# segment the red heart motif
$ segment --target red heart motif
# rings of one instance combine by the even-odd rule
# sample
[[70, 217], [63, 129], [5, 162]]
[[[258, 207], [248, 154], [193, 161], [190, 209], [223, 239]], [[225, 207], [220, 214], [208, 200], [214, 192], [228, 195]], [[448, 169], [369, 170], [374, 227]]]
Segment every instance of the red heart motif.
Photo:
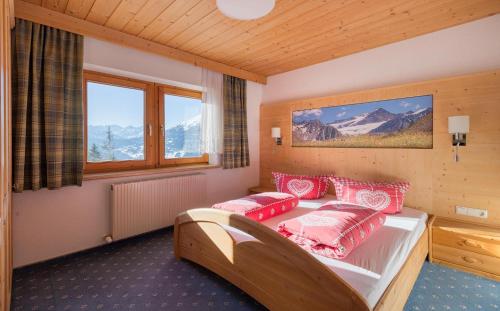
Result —
[[376, 210], [382, 210], [388, 207], [390, 203], [391, 199], [387, 192], [379, 190], [373, 191], [366, 189], [360, 190], [356, 193], [356, 201], [360, 204]]
[[313, 190], [314, 186], [313, 182], [309, 180], [291, 179], [287, 184], [288, 189], [294, 194], [298, 196], [299, 197], [306, 195]]

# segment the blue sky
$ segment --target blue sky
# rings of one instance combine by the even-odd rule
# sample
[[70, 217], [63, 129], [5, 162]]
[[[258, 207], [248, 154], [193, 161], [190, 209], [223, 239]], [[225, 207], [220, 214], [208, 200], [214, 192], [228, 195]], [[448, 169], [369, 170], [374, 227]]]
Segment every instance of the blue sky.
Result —
[[[87, 97], [88, 125], [106, 125], [133, 126], [143, 126], [144, 122], [144, 98], [145, 94], [142, 90], [113, 86], [93, 82], [89, 82], [87, 89]], [[201, 109], [200, 100], [170, 95], [166, 95], [165, 106], [166, 104], [166, 128], [172, 127], [201, 113]]]
[[165, 95], [165, 128], [167, 129], [172, 127], [182, 122], [193, 118], [197, 115], [201, 115], [201, 104], [199, 99], [195, 99], [189, 98], [170, 95]]
[[89, 125], [99, 125], [142, 126], [144, 122], [144, 92], [140, 90], [89, 82], [87, 86], [87, 112]]
[[370, 103], [355, 104], [349, 105], [306, 110], [292, 112], [294, 121], [299, 121], [319, 119], [321, 121], [325, 124], [340, 120], [349, 118], [364, 113], [368, 113], [380, 108], [382, 108], [392, 113], [402, 113], [432, 107], [432, 96], [430, 95], [416, 97], [397, 99], [370, 102]]

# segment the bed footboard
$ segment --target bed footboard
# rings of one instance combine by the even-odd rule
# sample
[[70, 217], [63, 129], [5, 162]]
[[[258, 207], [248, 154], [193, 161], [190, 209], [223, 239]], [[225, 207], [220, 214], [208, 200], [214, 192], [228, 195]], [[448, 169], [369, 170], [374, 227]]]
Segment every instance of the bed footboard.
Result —
[[[190, 210], [181, 214], [176, 218], [174, 236], [176, 257], [190, 260], [214, 272], [240, 288], [269, 309], [274, 310], [369, 310], [364, 298], [332, 271], [294, 243], [281, 237], [278, 233], [263, 225], [242, 216], [219, 210], [204, 208]], [[229, 232], [227, 226], [243, 231], [254, 238], [237, 243]]]

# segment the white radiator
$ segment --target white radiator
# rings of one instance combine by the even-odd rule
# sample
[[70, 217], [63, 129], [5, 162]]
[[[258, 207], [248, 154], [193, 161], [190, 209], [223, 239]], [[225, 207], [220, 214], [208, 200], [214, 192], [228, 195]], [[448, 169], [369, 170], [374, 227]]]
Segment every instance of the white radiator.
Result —
[[113, 184], [112, 187], [111, 216], [112, 220], [112, 240], [118, 240], [169, 226], [174, 224], [175, 218], [179, 213], [192, 208], [203, 207], [206, 202], [206, 174], [192, 174], [188, 175], [175, 176], [159, 179], [155, 179], [132, 182]]

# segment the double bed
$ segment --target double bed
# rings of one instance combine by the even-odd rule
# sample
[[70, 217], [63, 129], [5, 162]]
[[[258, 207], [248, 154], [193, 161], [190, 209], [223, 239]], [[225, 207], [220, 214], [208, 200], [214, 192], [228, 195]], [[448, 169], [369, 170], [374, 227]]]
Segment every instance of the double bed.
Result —
[[240, 288], [271, 310], [402, 310], [428, 252], [427, 213], [405, 207], [401, 213], [387, 216], [383, 227], [376, 232], [367, 240], [343, 259], [333, 259], [309, 253], [294, 243], [284, 238], [274, 230], [281, 221], [302, 215], [335, 198], [327, 196], [318, 200], [301, 200], [296, 208], [291, 211], [266, 220], [259, 223], [243, 216], [212, 208], [193, 209], [179, 215], [176, 220], [175, 229], [175, 253], [177, 258], [183, 258], [192, 261], [213, 271]]

